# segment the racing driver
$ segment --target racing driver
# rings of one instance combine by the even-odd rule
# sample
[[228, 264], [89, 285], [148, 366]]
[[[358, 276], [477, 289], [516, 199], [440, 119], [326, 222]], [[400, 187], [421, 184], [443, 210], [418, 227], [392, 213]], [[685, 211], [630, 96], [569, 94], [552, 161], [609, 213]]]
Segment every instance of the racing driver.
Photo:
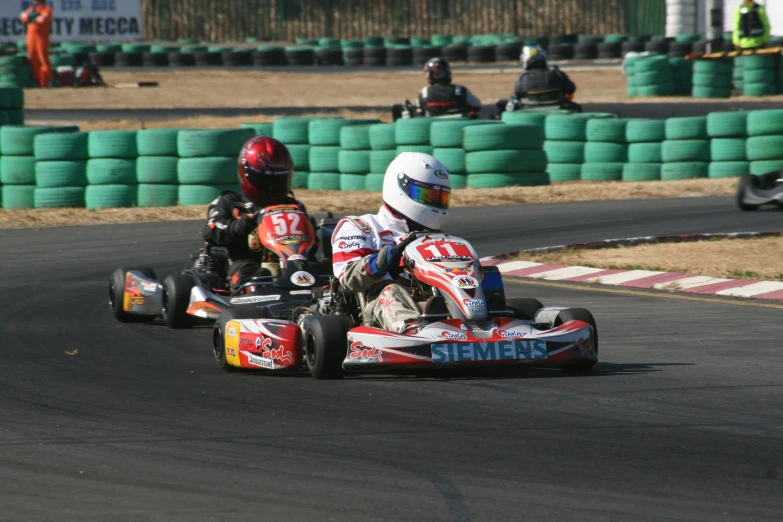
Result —
[[399, 268], [403, 249], [394, 248], [415, 231], [438, 231], [447, 216], [451, 190], [450, 177], [446, 166], [434, 157], [423, 153], [403, 152], [393, 160], [386, 171], [383, 184], [383, 205], [377, 214], [343, 218], [337, 225], [333, 237], [333, 269], [343, 288], [351, 292], [365, 292], [368, 302], [364, 316], [371, 318], [372, 325], [401, 333], [415, 323], [420, 312], [408, 289], [409, 285]]
[[258, 214], [270, 205], [293, 204], [305, 210], [302, 203], [294, 199], [290, 191], [294, 168], [293, 161], [289, 151], [283, 143], [271, 137], [260, 135], [248, 140], [241, 150], [238, 160], [238, 177], [242, 194], [227, 190], [209, 204], [208, 220], [201, 234], [210, 245], [227, 247], [229, 261], [227, 275], [231, 290], [235, 291], [259, 272], [262, 255], [261, 249], [251, 249], [252, 234], [256, 231]]
[[511, 111], [527, 106], [548, 107], [568, 107], [571, 98], [576, 90], [576, 86], [565, 73], [555, 66], [548, 68], [546, 53], [541, 47], [537, 46], [524, 46], [521, 58], [525, 68], [518, 78], [514, 86], [515, 93], [506, 106], [506, 110]]
[[421, 116], [434, 117], [449, 115], [465, 115], [480, 111], [482, 106], [480, 100], [464, 86], [452, 84], [452, 76], [451, 67], [448, 61], [442, 58], [437, 57], [429, 60], [424, 67], [428, 85], [420, 91], [417, 100], [417, 115]]

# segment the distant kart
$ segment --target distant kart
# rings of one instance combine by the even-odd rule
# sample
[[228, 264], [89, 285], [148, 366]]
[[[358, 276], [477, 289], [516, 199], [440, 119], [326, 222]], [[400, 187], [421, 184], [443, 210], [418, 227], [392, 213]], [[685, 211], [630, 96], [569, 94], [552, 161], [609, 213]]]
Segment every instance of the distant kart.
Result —
[[739, 179], [737, 187], [736, 199], [738, 207], [744, 211], [754, 211], [763, 205], [773, 204], [783, 208], [783, 170], [780, 170], [757, 176], [748, 174], [742, 175]]
[[[225, 312], [248, 314], [254, 317], [288, 318], [293, 310], [312, 301], [312, 287], [320, 288], [327, 284], [331, 271], [331, 235], [337, 220], [325, 218], [315, 228], [307, 215], [296, 206], [278, 206], [269, 208], [258, 216], [258, 246], [269, 263], [263, 264], [267, 269], [235, 292], [230, 292], [226, 279], [228, 259], [224, 248], [206, 246], [200, 253], [191, 256], [191, 261], [183, 270], [160, 281], [150, 267], [118, 268], [109, 279], [109, 304], [115, 318], [121, 321], [151, 321], [160, 316], [170, 328], [185, 328], [200, 324], [212, 324]], [[320, 263], [313, 262], [313, 250], [316, 246], [316, 228], [323, 237], [322, 243], [325, 259]]]
[[239, 368], [293, 369], [303, 360], [312, 376], [321, 379], [341, 378], [345, 372], [364, 372], [388, 370], [519, 364], [561, 366], [566, 372], [587, 373], [598, 360], [598, 330], [593, 316], [586, 309], [545, 306], [535, 299], [506, 299], [500, 272], [496, 267], [481, 267], [476, 251], [465, 240], [444, 234], [413, 236], [396, 247], [403, 252], [404, 270], [410, 275], [412, 297], [423, 307], [417, 321], [401, 333], [368, 326], [369, 320], [365, 315], [366, 295], [346, 292], [333, 278], [325, 288], [313, 287], [311, 305], [296, 310], [288, 322], [248, 316], [243, 312], [231, 310], [221, 315], [214, 327], [213, 339], [215, 355], [221, 367], [227, 370]]
[[466, 110], [435, 116], [431, 116], [426, 114], [422, 115], [418, 114], [417, 107], [412, 104], [408, 99], [402, 104], [396, 104], [392, 105], [392, 117], [393, 121], [397, 121], [399, 119], [422, 118], [451, 119], [479, 119], [479, 112], [472, 110]]

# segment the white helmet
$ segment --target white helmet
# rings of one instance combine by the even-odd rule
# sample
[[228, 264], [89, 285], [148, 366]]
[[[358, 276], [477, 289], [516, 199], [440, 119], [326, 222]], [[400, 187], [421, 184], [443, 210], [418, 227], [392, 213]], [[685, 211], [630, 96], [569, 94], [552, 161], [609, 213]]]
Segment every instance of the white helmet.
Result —
[[383, 202], [398, 214], [428, 229], [439, 230], [448, 214], [451, 186], [448, 169], [442, 162], [427, 154], [412, 152], [403, 152], [392, 161], [386, 171], [383, 186]]

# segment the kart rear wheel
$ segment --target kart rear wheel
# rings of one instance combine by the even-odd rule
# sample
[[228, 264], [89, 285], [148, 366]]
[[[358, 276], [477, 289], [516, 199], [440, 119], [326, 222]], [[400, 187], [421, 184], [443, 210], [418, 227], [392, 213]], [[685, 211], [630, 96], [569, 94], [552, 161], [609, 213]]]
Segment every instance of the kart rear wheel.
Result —
[[[560, 311], [554, 321], [553, 327], [559, 326], [571, 320], [576, 320], [584, 322], [592, 326], [593, 330], [591, 338], [593, 348], [597, 356], [598, 353], [598, 329], [594, 318], [588, 310], [580, 308], [569, 308]], [[597, 361], [583, 361], [562, 365], [561, 368], [565, 373], [580, 374], [584, 374], [590, 371]]]
[[193, 279], [190, 275], [181, 273], [168, 276], [163, 282], [163, 317], [167, 326], [172, 329], [189, 328], [193, 325], [193, 319], [186, 313], [190, 302], [191, 291], [195, 284]]
[[241, 310], [232, 310], [230, 309], [220, 315], [213, 329], [213, 349], [215, 358], [220, 368], [228, 372], [236, 372], [242, 369], [238, 367], [228, 364], [225, 343], [225, 335], [226, 325], [230, 320], [243, 319], [255, 319], [268, 318], [270, 313], [265, 309]]
[[115, 318], [122, 322], [126, 322], [150, 320], [154, 317], [148, 316], [136, 315], [130, 314], [124, 311], [123, 306], [125, 283], [125, 276], [128, 271], [136, 271], [148, 278], [153, 280], [157, 279], [154, 270], [149, 267], [133, 267], [129, 268], [119, 268], [115, 270], [109, 280], [109, 306]]
[[303, 322], [304, 354], [308, 369], [312, 376], [318, 379], [341, 379], [344, 374], [342, 364], [347, 352], [347, 331], [342, 318], [337, 316], [316, 316], [312, 315], [305, 318]]
[[744, 203], [743, 200], [745, 193], [753, 188], [756, 184], [756, 176], [749, 174], [745, 174], [740, 177], [737, 186], [736, 201], [739, 208], [744, 211], [756, 211], [760, 207], [757, 205], [752, 205]]
[[533, 320], [537, 311], [543, 308], [543, 304], [535, 298], [511, 298], [506, 300], [506, 307], [514, 312], [513, 319], [526, 320]]

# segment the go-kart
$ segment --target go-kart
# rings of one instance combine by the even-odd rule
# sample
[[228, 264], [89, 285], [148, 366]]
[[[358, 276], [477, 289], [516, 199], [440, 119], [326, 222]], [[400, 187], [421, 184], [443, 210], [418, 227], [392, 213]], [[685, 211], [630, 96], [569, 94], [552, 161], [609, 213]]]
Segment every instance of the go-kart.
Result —
[[313, 377], [321, 379], [342, 378], [345, 372], [364, 372], [397, 369], [428, 369], [472, 365], [530, 364], [554, 364], [569, 372], [587, 373], [597, 361], [598, 333], [594, 317], [586, 309], [545, 306], [535, 299], [506, 299], [498, 267], [482, 267], [475, 251], [467, 241], [449, 234], [412, 235], [396, 247], [402, 255], [402, 269], [410, 276], [411, 296], [420, 304], [422, 314], [401, 333], [377, 328], [365, 314], [367, 295], [347, 293], [333, 278], [322, 290], [314, 286], [311, 305], [299, 309], [291, 322], [248, 317], [239, 311], [229, 310], [214, 325], [213, 344], [216, 358], [223, 369], [261, 367], [273, 370], [294, 369], [302, 360]]
[[530, 111], [558, 111], [570, 113], [579, 113], [583, 112], [582, 106], [573, 100], [573, 94], [565, 94], [561, 100], [559, 96], [559, 89], [552, 89], [557, 92], [557, 98], [548, 99], [546, 95], [542, 96], [535, 96], [525, 99], [518, 99], [514, 97], [509, 99], [500, 99], [496, 102], [497, 112], [497, 118], [499, 119], [503, 112]]
[[768, 204], [773, 204], [783, 208], [783, 170], [779, 170], [762, 175], [754, 175], [748, 174], [742, 175], [739, 179], [737, 187], [736, 199], [738, 207], [744, 211], [754, 211], [763, 205]]
[[[331, 236], [337, 221], [329, 215], [314, 226], [309, 217], [298, 207], [282, 205], [268, 208], [255, 216], [258, 223], [257, 231], [250, 236], [250, 249], [260, 252], [262, 269], [259, 274], [233, 293], [226, 281], [228, 259], [225, 249], [208, 245], [197, 254], [192, 255], [190, 263], [178, 273], [168, 276], [162, 281], [157, 280], [155, 273], [150, 267], [119, 268], [111, 276], [109, 282], [109, 304], [115, 318], [123, 322], [138, 321], [151, 321], [160, 316], [170, 328], [185, 328], [200, 324], [211, 324], [228, 310], [239, 310], [262, 317], [290, 317], [292, 311], [311, 300], [311, 288], [325, 286], [331, 273]], [[316, 262], [313, 250], [317, 247], [316, 228], [321, 237], [323, 262]]]
[[434, 116], [426, 113], [420, 114], [416, 106], [413, 105], [408, 99], [402, 104], [396, 104], [392, 105], [392, 115], [393, 121], [400, 119], [407, 119], [419, 117], [446, 119], [478, 119], [479, 115], [477, 111], [471, 110], [462, 110], [450, 113]]

